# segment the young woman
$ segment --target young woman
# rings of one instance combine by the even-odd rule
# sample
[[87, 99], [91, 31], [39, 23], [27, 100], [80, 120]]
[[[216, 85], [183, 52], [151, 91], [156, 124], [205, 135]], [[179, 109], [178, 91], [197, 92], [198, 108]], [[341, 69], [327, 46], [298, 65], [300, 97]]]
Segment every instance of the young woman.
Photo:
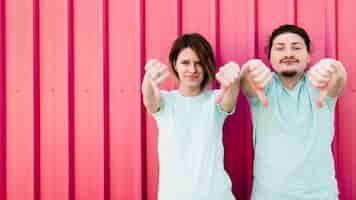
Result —
[[[178, 80], [178, 89], [171, 91], [160, 91], [159, 87], [169, 76], [169, 68], [157, 60], [149, 60], [145, 67], [146, 71], [142, 85], [143, 100], [146, 108], [154, 117], [159, 128], [158, 148], [160, 169], [158, 199], [163, 200], [234, 200], [231, 190], [231, 182], [224, 169], [223, 156], [222, 130], [225, 118], [234, 111], [239, 89], [239, 66], [235, 63], [231, 62], [221, 67], [218, 73], [214, 73], [216, 64], [212, 48], [206, 39], [198, 34], [186, 34], [176, 39], [170, 51], [169, 58], [173, 73]], [[208, 88], [215, 76], [221, 86], [220, 90], [212, 90]]]

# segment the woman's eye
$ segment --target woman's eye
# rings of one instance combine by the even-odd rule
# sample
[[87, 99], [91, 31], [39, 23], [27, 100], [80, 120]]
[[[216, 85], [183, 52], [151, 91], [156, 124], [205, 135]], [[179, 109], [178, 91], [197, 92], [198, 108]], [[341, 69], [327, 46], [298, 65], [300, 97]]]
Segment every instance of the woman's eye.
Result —
[[187, 61], [182, 61], [181, 64], [185, 65], [189, 65], [189, 62]]

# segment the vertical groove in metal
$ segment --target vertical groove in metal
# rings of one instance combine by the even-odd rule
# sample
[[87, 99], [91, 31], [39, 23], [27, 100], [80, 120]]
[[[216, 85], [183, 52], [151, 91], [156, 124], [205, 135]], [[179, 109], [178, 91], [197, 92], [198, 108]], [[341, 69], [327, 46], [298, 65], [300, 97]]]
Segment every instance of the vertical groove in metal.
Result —
[[110, 200], [111, 195], [110, 164], [110, 83], [109, 76], [110, 72], [109, 59], [110, 46], [109, 39], [109, 0], [103, 0], [103, 88], [103, 93], [104, 97], [103, 101], [103, 105], [104, 115], [103, 113], [104, 123], [104, 200]]
[[294, 8], [294, 24], [297, 25], [298, 25], [298, 4], [297, 0], [293, 0]]
[[7, 126], [6, 115], [7, 111], [6, 106], [6, 90], [7, 92], [6, 83], [6, 13], [5, 0], [1, 0], [0, 3], [0, 63], [0, 119], [0, 199], [6, 200], [7, 196], [6, 194], [7, 186], [6, 159], [6, 132]]
[[182, 34], [182, 6], [183, 0], [177, 0], [177, 36], [181, 36]]
[[222, 64], [221, 61], [221, 44], [220, 40], [221, 32], [220, 34], [221, 29], [220, 14], [220, 0], [215, 0], [215, 41], [216, 53], [215, 51], [216, 57], [216, 61], [218, 66], [220, 66]]
[[257, 57], [261, 56], [259, 54], [259, 29], [258, 27], [259, 23], [258, 16], [259, 18], [258, 11], [259, 11], [258, 0], [254, 0], [253, 2], [254, 2], [253, 6], [254, 10], [254, 53], [253, 57]]
[[75, 200], [75, 152], [74, 154], [75, 146], [75, 121], [74, 123], [75, 117], [75, 113], [74, 109], [75, 104], [74, 77], [74, 47], [74, 0], [68, 0], [68, 130], [68, 171], [68, 175], [69, 179], [68, 190], [69, 191], [68, 196], [69, 200]]
[[40, 96], [40, 58], [39, 60], [40, 52], [40, 45], [39, 12], [40, 7], [39, 6], [39, 0], [33, 0], [33, 67], [34, 71], [33, 76], [33, 100], [34, 108], [33, 106], [34, 122], [34, 156], [33, 154], [34, 164], [33, 168], [34, 172], [34, 200], [40, 200], [40, 190], [41, 192], [40, 183], [41, 179], [40, 178], [40, 173], [41, 168], [40, 163], [40, 133], [40, 105], [41, 101]]
[[[215, 23], [214, 25], [215, 31], [215, 39], [214, 37], [215, 43], [215, 55], [216, 61], [217, 67], [216, 65], [216, 70], [218, 70], [218, 67], [222, 64], [221, 61], [221, 52], [220, 35], [220, 4], [219, 0], [214, 0], [215, 14], [215, 18], [213, 22]], [[218, 88], [219, 83], [215, 80], [213, 83], [213, 88]]]
[[[141, 91], [140, 93], [140, 97], [141, 131], [141, 178], [142, 176], [141, 185], [141, 193], [142, 197], [140, 197], [144, 200], [147, 200], [147, 193], [148, 195], [146, 184], [147, 186], [147, 173], [146, 169], [147, 163], [147, 158], [146, 154], [147, 148], [147, 123], [145, 111], [143, 104], [143, 100]], [[146, 56], [146, 25], [145, 18], [146, 20], [145, 4], [145, 0], [139, 0], [140, 8], [139, 7], [140, 19], [140, 36], [139, 34], [140, 40], [140, 74], [140, 83], [143, 80], [145, 72], [144, 68]]]

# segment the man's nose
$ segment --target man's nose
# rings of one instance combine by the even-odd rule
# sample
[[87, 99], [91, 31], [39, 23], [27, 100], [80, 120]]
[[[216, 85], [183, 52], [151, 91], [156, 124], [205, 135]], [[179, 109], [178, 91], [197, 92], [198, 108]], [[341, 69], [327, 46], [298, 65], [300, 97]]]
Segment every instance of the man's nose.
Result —
[[286, 50], [286, 57], [294, 57], [294, 53], [292, 49], [288, 48]]

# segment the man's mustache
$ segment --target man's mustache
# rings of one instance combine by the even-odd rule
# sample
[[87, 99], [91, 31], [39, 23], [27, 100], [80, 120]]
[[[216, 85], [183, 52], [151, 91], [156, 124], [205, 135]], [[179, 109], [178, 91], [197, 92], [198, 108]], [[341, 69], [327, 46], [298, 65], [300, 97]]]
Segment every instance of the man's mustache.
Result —
[[293, 57], [286, 57], [288, 58], [284, 58], [280, 60], [280, 63], [291, 63], [292, 62], [299, 63], [299, 60]]

